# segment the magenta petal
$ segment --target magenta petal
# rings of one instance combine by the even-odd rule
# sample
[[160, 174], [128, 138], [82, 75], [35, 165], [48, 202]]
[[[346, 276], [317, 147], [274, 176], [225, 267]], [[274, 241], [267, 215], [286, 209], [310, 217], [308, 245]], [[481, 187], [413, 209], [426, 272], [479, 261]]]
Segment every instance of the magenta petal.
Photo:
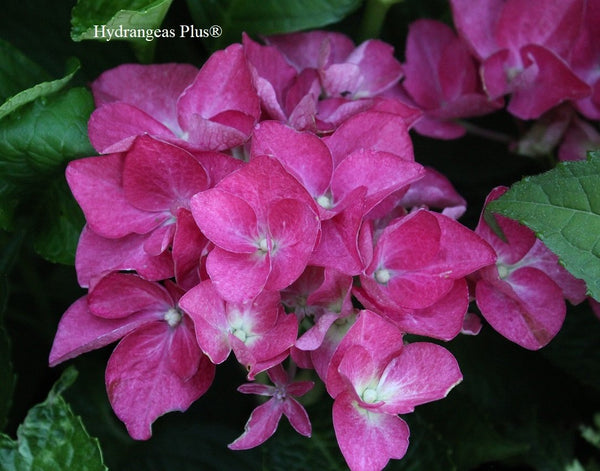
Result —
[[518, 84], [513, 94], [507, 110], [512, 114], [522, 119], [532, 119], [539, 118], [541, 114], [564, 101], [580, 99], [590, 95], [591, 89], [586, 83], [579, 79], [566, 63], [549, 50], [543, 47], [533, 44], [522, 48], [520, 52], [526, 67], [535, 68], [537, 72], [532, 80], [528, 80]]
[[49, 365], [53, 366], [86, 352], [103, 347], [117, 340], [133, 330], [146, 323], [156, 320], [156, 315], [151, 312], [142, 312], [131, 315], [124, 319], [105, 319], [95, 316], [90, 312], [86, 295], [71, 305], [61, 318], [49, 357]]
[[194, 221], [191, 212], [185, 209], [181, 208], [177, 212], [177, 221], [172, 244], [172, 256], [175, 268], [175, 275], [178, 285], [185, 289], [188, 289], [197, 284], [199, 280], [200, 260], [204, 253], [207, 249], [208, 241], [203, 235]]
[[121, 102], [132, 105], [144, 111], [169, 127], [175, 129], [177, 121], [176, 104], [178, 98], [188, 86], [192, 83], [198, 72], [197, 68], [188, 64], [155, 64], [149, 65], [125, 64], [105, 72], [96, 80], [92, 84], [92, 89], [97, 107], [106, 103]]
[[[249, 136], [260, 112], [259, 99], [253, 84], [251, 75], [241, 44], [234, 44], [224, 50], [214, 53], [204, 65], [191, 86], [186, 89], [177, 104], [180, 124], [184, 130], [189, 131], [189, 141], [205, 150], [222, 150], [242, 144]], [[221, 114], [229, 112], [235, 113], [218, 118]]]
[[218, 247], [214, 247], [208, 255], [206, 265], [207, 271], [216, 289], [223, 298], [231, 302], [242, 302], [255, 297], [263, 290], [271, 270], [271, 264], [268, 255], [261, 255], [257, 253], [238, 254], [226, 251]]
[[165, 322], [154, 322], [130, 334], [121, 341], [109, 359], [106, 372], [106, 385], [109, 399], [115, 413], [125, 424], [131, 437], [138, 440], [145, 440], [151, 437], [151, 425], [160, 416], [171, 411], [184, 411], [209, 388], [214, 377], [215, 366], [204, 356], [195, 375], [185, 382], [172, 368], [172, 355], [179, 353], [172, 346], [172, 328]]
[[406, 161], [393, 154], [361, 149], [354, 152], [341, 161], [333, 173], [331, 188], [335, 201], [339, 202], [354, 189], [364, 185], [367, 189], [365, 207], [365, 211], [368, 211], [390, 194], [421, 178], [425, 174], [422, 166], [416, 163]]
[[118, 238], [133, 233], [144, 234], [159, 226], [166, 216], [139, 210], [127, 200], [121, 184], [124, 159], [123, 154], [111, 154], [103, 156], [85, 158], [69, 162], [66, 172], [66, 177], [72, 192], [84, 212], [87, 222], [91, 229], [99, 235], [110, 238]]
[[346, 351], [354, 346], [361, 346], [367, 349], [373, 360], [373, 364], [378, 365], [387, 363], [391, 357], [398, 354], [403, 349], [403, 333], [393, 324], [371, 311], [362, 310], [356, 321], [350, 328], [337, 347], [329, 363], [326, 381], [327, 392], [334, 398], [346, 389], [346, 383], [338, 371], [338, 367], [343, 358]]
[[244, 433], [228, 446], [231, 450], [243, 450], [255, 447], [263, 443], [272, 436], [276, 429], [283, 412], [283, 401], [274, 398], [255, 408], [246, 424]]
[[408, 446], [409, 430], [407, 425], [399, 416], [378, 413], [361, 408], [347, 391], [336, 398], [333, 407], [333, 420], [334, 428], [339, 447], [347, 463], [352, 471], [379, 471], [383, 469], [390, 459], [401, 459], [406, 453]]
[[179, 305], [190, 317], [194, 324], [197, 342], [202, 350], [215, 364], [219, 364], [226, 360], [231, 350], [229, 342], [228, 326], [224, 302], [213, 287], [211, 282], [207, 280], [202, 282], [187, 292], [179, 301]]
[[361, 148], [394, 154], [407, 161], [414, 161], [413, 146], [404, 119], [400, 116], [382, 112], [368, 111], [356, 115], [350, 118], [341, 125], [326, 142], [331, 152], [336, 166], [351, 153]]
[[361, 74], [361, 81], [358, 89], [354, 90], [354, 97], [371, 97], [382, 93], [398, 82], [402, 75], [402, 67], [398, 61], [394, 56], [394, 50], [392, 46], [382, 41], [372, 39], [364, 42], [360, 45], [347, 57], [346, 62], [352, 64], [358, 64]]
[[296, 177], [314, 198], [323, 194], [327, 189], [331, 179], [333, 164], [330, 152], [321, 139], [310, 133], [300, 133], [285, 125], [274, 121], [263, 121], [256, 128], [253, 137], [251, 151], [251, 155], [269, 155], [274, 157], [283, 164], [287, 171]]
[[379, 410], [394, 414], [402, 414], [412, 412], [415, 406], [446, 397], [449, 391], [463, 379], [457, 361], [449, 351], [439, 345], [423, 342], [414, 342], [405, 346], [401, 353], [388, 364], [382, 374], [377, 389], [379, 396], [385, 403]]
[[527, 349], [536, 350], [546, 345], [560, 330], [566, 314], [566, 307], [562, 293], [559, 287], [543, 273], [536, 269], [525, 267], [514, 271], [507, 280], [510, 284], [500, 281], [493, 284], [485, 280], [480, 280], [476, 286], [476, 298], [477, 304], [486, 320], [503, 336]]
[[185, 315], [181, 320], [180, 324], [172, 328], [170, 342], [170, 369], [184, 382], [190, 380], [198, 370], [203, 357], [201, 349], [199, 347], [194, 334], [194, 326], [192, 320]]
[[283, 413], [285, 414], [293, 428], [299, 433], [304, 436], [310, 437], [311, 435], [312, 429], [309, 417], [303, 406], [298, 401], [288, 396], [284, 401], [283, 406]]
[[100, 280], [90, 292], [88, 296], [89, 308], [93, 314], [107, 319], [124, 317], [138, 311], [145, 310], [156, 312], [158, 317], [174, 305], [172, 299], [164, 287], [156, 283], [148, 281], [134, 274], [112, 273]]
[[88, 287], [94, 284], [95, 280], [111, 271], [128, 270], [135, 270], [141, 276], [151, 281], [167, 279], [173, 277], [173, 261], [168, 251], [153, 257], [144, 250], [144, 244], [147, 239], [146, 235], [131, 234], [118, 239], [110, 239], [102, 237], [96, 234], [86, 225], [81, 234], [77, 248], [75, 264], [79, 284], [83, 287]]
[[450, 0], [454, 22], [459, 33], [466, 41], [479, 58], [486, 58], [498, 50], [499, 46], [497, 45], [495, 32], [498, 19], [506, 3], [506, 0], [482, 0], [474, 3], [470, 0]]
[[92, 113], [88, 125], [88, 132], [91, 144], [99, 153], [107, 153], [122, 152], [128, 150], [134, 140], [138, 136], [146, 133], [158, 138], [162, 138], [166, 140], [177, 140], [176, 135], [168, 128], [154, 118], [143, 111], [129, 104], [117, 102], [104, 105], [98, 108]]
[[340, 33], [318, 30], [314, 31], [277, 35], [266, 38], [267, 43], [276, 47], [282, 52], [290, 64], [291, 64], [299, 71], [309, 68], [317, 68], [320, 66], [326, 66], [332, 63], [341, 62], [353, 51], [354, 45], [351, 39]]
[[284, 199], [273, 204], [269, 209], [268, 222], [273, 244], [271, 251], [271, 270], [265, 288], [271, 290], [279, 290], [288, 286], [300, 276], [305, 269], [316, 242], [320, 227], [316, 214], [306, 205], [300, 201], [289, 199]]
[[460, 279], [455, 281], [452, 289], [440, 299], [433, 304], [423, 309], [408, 310], [398, 315], [394, 311], [384, 309], [385, 315], [393, 321], [400, 329], [409, 333], [431, 337], [447, 341], [457, 336], [463, 326], [463, 320], [469, 304], [469, 295], [465, 279]]
[[148, 136], [138, 137], [132, 147], [126, 155], [123, 171], [123, 187], [127, 200], [136, 207], [148, 211], [170, 211], [174, 214], [177, 207], [188, 207], [190, 198], [200, 191], [207, 189], [208, 185], [208, 177], [202, 165], [189, 153], [182, 148], [153, 139]]
[[232, 252], [252, 254], [257, 251], [257, 245], [259, 238], [256, 214], [247, 202], [235, 195], [218, 188], [214, 188], [197, 194], [190, 201], [191, 211], [197, 224], [206, 237], [219, 247]]

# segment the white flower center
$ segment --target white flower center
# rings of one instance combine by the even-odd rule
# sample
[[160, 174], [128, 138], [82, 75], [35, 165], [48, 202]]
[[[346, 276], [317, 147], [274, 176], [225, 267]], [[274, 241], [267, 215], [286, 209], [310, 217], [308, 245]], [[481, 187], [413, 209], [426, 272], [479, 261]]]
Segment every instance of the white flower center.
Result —
[[182, 317], [182, 313], [176, 308], [170, 308], [164, 315], [163, 319], [167, 322], [170, 327], [176, 327], [181, 321]]
[[385, 268], [382, 268], [375, 271], [374, 276], [376, 281], [381, 284], [385, 284], [390, 280], [391, 276], [391, 274], [389, 270]]
[[331, 209], [333, 206], [332, 197], [327, 195], [322, 195], [316, 198], [316, 200], [319, 205], [325, 209]]
[[503, 264], [497, 264], [497, 267], [499, 278], [503, 280], [504, 279], [511, 273], [510, 268]]
[[371, 388], [368, 388], [363, 391], [361, 397], [365, 403], [367, 403], [371, 404], [377, 401], [378, 397], [377, 391], [376, 390]]

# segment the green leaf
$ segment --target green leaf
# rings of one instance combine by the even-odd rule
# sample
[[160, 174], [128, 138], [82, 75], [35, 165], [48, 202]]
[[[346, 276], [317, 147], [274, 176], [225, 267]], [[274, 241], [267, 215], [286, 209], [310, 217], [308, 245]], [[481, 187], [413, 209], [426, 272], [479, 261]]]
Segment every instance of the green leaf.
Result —
[[13, 112], [3, 120], [0, 130], [0, 227], [11, 229], [24, 224], [34, 236], [35, 248], [41, 255], [54, 262], [72, 263], [76, 244], [83, 219], [71, 196], [64, 181], [64, 169], [66, 162], [75, 158], [95, 154], [87, 135], [87, 122], [94, 106], [91, 93], [83, 88], [74, 88], [36, 101]]
[[[150, 60], [155, 43], [154, 39], [148, 40], [144, 37], [140, 37], [140, 29], [145, 36], [148, 30], [154, 30], [160, 27], [173, 0], [79, 0], [72, 12], [71, 25], [72, 23], [71, 36], [74, 41], [80, 41], [88, 39], [107, 41], [114, 39], [125, 39], [133, 42], [135, 52], [139, 59], [146, 62]], [[125, 30], [128, 36], [123, 37]]]
[[39, 83], [30, 88], [26, 89], [7, 99], [0, 107], [0, 120], [20, 107], [37, 99], [37, 98], [44, 97], [56, 92], [61, 89], [69, 82], [80, 66], [79, 61], [73, 58], [67, 65], [67, 73], [63, 78], [51, 81], [47, 81]]
[[51, 262], [73, 265], [75, 252], [81, 231], [85, 223], [84, 215], [72, 196], [64, 178], [61, 176], [48, 185], [41, 198], [49, 203], [43, 209], [37, 220], [39, 225], [34, 238], [34, 248], [36, 252]]
[[95, 154], [87, 135], [87, 122], [94, 107], [92, 94], [86, 88], [74, 88], [60, 94], [38, 99], [30, 106], [19, 109], [3, 120], [0, 130], [0, 175], [14, 179], [37, 177], [42, 172], [53, 170], [73, 158]]
[[556, 254], [569, 272], [587, 283], [588, 293], [596, 299], [600, 301], [600, 191], [600, 157], [592, 157], [585, 161], [563, 162], [554, 169], [540, 175], [525, 178], [511, 187], [509, 191], [488, 206], [487, 211], [499, 214], [518, 221], [532, 229], [548, 248]]
[[76, 379], [77, 373], [71, 368], [64, 372], [50, 392], [46, 401], [33, 407], [17, 431], [18, 440], [14, 441], [5, 435], [0, 435], [0, 459], [4, 471], [58, 471], [72, 469], [91, 471], [106, 471], [98, 441], [89, 436], [80, 420], [72, 411], [61, 395]]
[[243, 0], [188, 0], [188, 5], [195, 23], [198, 27], [209, 28], [213, 25], [220, 26], [223, 33], [214, 43], [214, 48], [219, 48], [231, 43], [241, 41], [241, 33], [268, 35], [322, 27], [340, 21], [355, 10], [362, 4], [362, 0], [295, 0], [291, 1], [271, 0], [264, 0], [260, 2], [250, 2]]
[[4, 102], [10, 97], [41, 82], [46, 81], [50, 79], [49, 75], [40, 67], [29, 59], [23, 54], [9, 43], [0, 39], [0, 102]]

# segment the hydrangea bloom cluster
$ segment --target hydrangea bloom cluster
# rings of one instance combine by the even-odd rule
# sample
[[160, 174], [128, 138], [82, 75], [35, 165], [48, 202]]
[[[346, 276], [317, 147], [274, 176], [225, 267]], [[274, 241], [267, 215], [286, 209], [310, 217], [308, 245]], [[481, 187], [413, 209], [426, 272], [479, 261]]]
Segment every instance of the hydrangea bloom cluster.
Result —
[[[524, 104], [519, 91], [542, 79], [541, 66], [561, 71], [567, 66], [563, 55], [569, 47], [557, 39], [519, 36], [521, 42], [478, 43], [482, 36], [470, 17], [474, 10], [455, 0], [453, 4], [462, 41], [447, 26], [425, 19], [411, 26], [404, 65], [400, 64], [389, 45], [373, 39], [356, 46], [344, 35], [319, 31], [270, 37], [262, 44], [249, 38], [213, 54], [201, 69], [182, 64], [124, 65], [104, 73], [92, 85], [97, 107], [89, 122], [89, 138], [100, 155], [70, 162], [65, 178], [87, 219], [76, 253], [77, 280], [89, 292], [69, 308], [61, 320], [50, 356], [51, 366], [119, 340], [106, 369], [106, 387], [113, 409], [135, 439], [150, 439], [152, 422], [167, 411], [185, 410], [210, 388], [217, 366], [233, 355], [250, 382], [239, 387], [239, 392], [270, 397], [255, 409], [232, 449], [249, 449], [268, 440], [284, 414], [298, 433], [310, 437], [311, 421], [298, 399], [314, 385], [293, 377], [297, 368], [313, 370], [333, 400], [333, 424], [340, 449], [352, 471], [382, 469], [390, 459], [402, 459], [408, 447], [409, 429], [400, 415], [412, 412], [417, 405], [444, 398], [463, 377], [452, 353], [434, 342], [406, 342], [406, 333], [446, 341], [462, 332], [478, 331], [477, 320], [467, 311], [474, 296], [485, 319], [503, 335], [529, 349], [541, 348], [556, 334], [564, 317], [564, 297], [576, 303], [585, 297], [585, 287], [570, 277], [532, 234], [512, 221], [499, 221], [508, 241], [499, 240], [482, 221], [475, 232], [457, 222], [467, 204], [444, 176], [415, 162], [408, 129], [443, 138], [457, 137], [464, 131], [457, 119], [484, 114], [503, 106], [503, 94], [512, 92], [510, 111], [529, 118], [566, 99], [582, 110], [595, 106], [587, 96], [592, 78], [581, 56], [565, 78], [567, 94]], [[517, 2], [485, 1], [486, 21], [501, 32], [503, 12]], [[579, 1], [555, 2], [562, 15], [576, 15]], [[477, 61], [482, 62], [484, 83], [478, 82]], [[263, 372], [273, 385], [255, 380]], [[507, 63], [510, 76], [497, 76]], [[433, 88], [422, 77], [438, 81]]]

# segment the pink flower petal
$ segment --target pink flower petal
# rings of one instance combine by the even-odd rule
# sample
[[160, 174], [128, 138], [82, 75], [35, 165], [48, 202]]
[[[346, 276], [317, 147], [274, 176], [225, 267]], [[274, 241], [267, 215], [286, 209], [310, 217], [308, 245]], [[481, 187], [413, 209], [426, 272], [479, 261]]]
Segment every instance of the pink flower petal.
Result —
[[144, 246], [147, 239], [146, 235], [131, 234], [117, 239], [110, 239], [102, 237], [96, 234], [86, 225], [81, 234], [77, 248], [75, 263], [79, 285], [83, 287], [92, 286], [97, 279], [112, 271], [127, 270], [134, 270], [141, 276], [151, 281], [156, 281], [170, 278], [174, 276], [173, 260], [167, 251], [157, 256], [152, 256], [145, 251]]
[[179, 301], [179, 305], [190, 317], [194, 323], [197, 343], [202, 350], [214, 364], [220, 364], [226, 360], [231, 350], [229, 342], [228, 326], [224, 302], [213, 287], [211, 282], [207, 280], [200, 283], [195, 287], [189, 290]]
[[406, 453], [408, 446], [409, 429], [406, 423], [397, 416], [379, 413], [362, 409], [347, 391], [336, 397], [333, 407], [333, 420], [334, 428], [339, 447], [347, 463], [352, 471], [382, 470], [387, 464], [390, 459], [401, 459]]
[[259, 238], [256, 214], [247, 202], [235, 195], [218, 188], [214, 188], [197, 194], [190, 201], [191, 211], [198, 226], [205, 236], [219, 247], [231, 252], [251, 254], [257, 251]]
[[314, 198], [323, 194], [329, 186], [333, 169], [331, 154], [321, 139], [310, 133], [300, 133], [285, 125], [274, 121], [262, 121], [256, 128], [252, 139], [251, 155], [267, 155], [272, 156], [282, 163], [286, 170], [296, 177]]
[[272, 436], [276, 429], [283, 412], [283, 401], [273, 398], [254, 409], [245, 427], [244, 433], [228, 446], [231, 450], [243, 450], [255, 447], [263, 443]]
[[125, 195], [128, 201], [139, 209], [150, 211], [170, 211], [174, 214], [178, 207], [189, 207], [189, 199], [198, 192], [208, 188], [208, 177], [202, 165], [190, 154], [179, 147], [156, 140], [148, 136], [142, 136], [137, 139], [132, 147], [126, 155], [123, 171], [123, 186]]
[[246, 61], [242, 46], [236, 43], [224, 50], [214, 53], [204, 65], [191, 86], [187, 88], [180, 98], [177, 104], [180, 126], [189, 132], [189, 141], [203, 150], [222, 150], [240, 145], [248, 138], [260, 113], [259, 99], [253, 84], [251, 74]]
[[125, 103], [118, 102], [102, 105], [92, 113], [88, 125], [88, 132], [91, 144], [99, 153], [111, 153], [127, 151], [137, 136], [147, 133], [154, 137], [177, 142], [178, 138], [171, 130], [152, 116], [132, 105]]
[[172, 371], [172, 356], [182, 352], [178, 349], [174, 348], [172, 342], [173, 329], [165, 322], [154, 322], [131, 333], [121, 341], [109, 359], [106, 372], [106, 386], [110, 402], [116, 415], [124, 422], [131, 437], [137, 440], [145, 440], [151, 437], [151, 425], [160, 416], [171, 411], [184, 411], [209, 388], [214, 377], [215, 366], [204, 356], [195, 375], [184, 382], [176, 371]]
[[119, 238], [132, 233], [145, 234], [158, 226], [165, 220], [166, 216], [140, 210], [136, 208], [127, 200], [121, 184], [124, 161], [124, 154], [110, 154], [104, 156], [92, 157], [71, 161], [66, 169], [66, 177], [72, 192], [84, 212], [87, 222], [91, 229], [99, 235], [109, 238]]
[[155, 312], [142, 311], [122, 319], [104, 319], [93, 315], [89, 310], [87, 296], [84, 296], [71, 305], [61, 318], [49, 357], [49, 366], [54, 366], [62, 362], [75, 357], [83, 353], [103, 347], [119, 339], [130, 332], [147, 323], [157, 320]]
[[455, 385], [462, 381], [462, 376], [457, 361], [449, 351], [439, 345], [423, 342], [415, 342], [405, 346], [400, 355], [391, 360], [382, 373], [377, 389], [379, 397], [386, 403], [378, 410], [392, 414], [405, 414], [413, 411], [415, 406], [444, 398]]
[[566, 313], [566, 307], [560, 288], [543, 273], [534, 268], [523, 267], [512, 273], [509, 278], [510, 284], [501, 281], [493, 283], [484, 279], [479, 281], [476, 286], [476, 300], [482, 314], [495, 330], [508, 339], [527, 349], [536, 350], [546, 345], [557, 334], [561, 327]]
[[100, 280], [90, 292], [88, 296], [88, 300], [90, 311], [97, 316], [109, 319], [121, 318], [142, 310], [153, 311], [159, 315], [173, 307], [173, 300], [164, 287], [156, 283], [148, 281], [134, 274], [112, 273]]

